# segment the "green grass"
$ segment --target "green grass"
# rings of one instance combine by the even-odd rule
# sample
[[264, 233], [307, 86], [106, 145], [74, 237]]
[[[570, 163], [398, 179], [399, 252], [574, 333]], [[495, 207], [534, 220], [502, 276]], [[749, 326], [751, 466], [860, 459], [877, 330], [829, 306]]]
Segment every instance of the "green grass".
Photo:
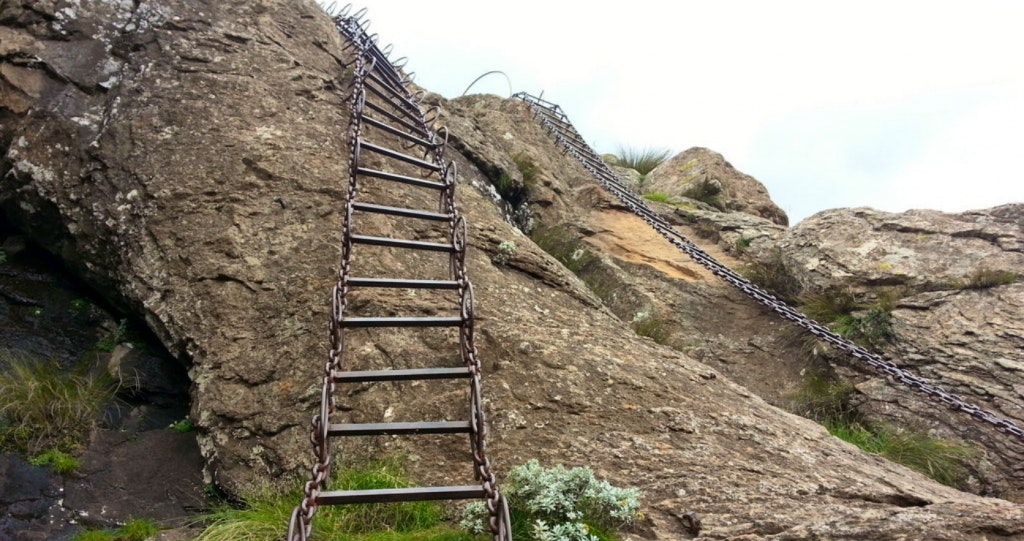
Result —
[[91, 530], [79, 533], [72, 538], [72, 541], [145, 541], [155, 536], [159, 533], [160, 529], [156, 524], [150, 521], [142, 519], [133, 519], [123, 526], [116, 529]]
[[659, 344], [666, 344], [671, 335], [665, 325], [665, 321], [663, 320], [651, 317], [646, 317], [633, 322], [631, 326], [634, 331], [637, 335], [650, 338]]
[[2, 249], [0, 249], [0, 264], [6, 263], [7, 261], [7, 256], [6, 252]]
[[743, 236], [741, 236], [735, 239], [734, 246], [736, 253], [746, 253], [750, 247], [752, 243], [753, 239]]
[[963, 462], [974, 453], [966, 447], [948, 441], [930, 437], [922, 433], [910, 431], [899, 431], [888, 427], [866, 426], [858, 423], [846, 424], [825, 424], [832, 435], [850, 443], [867, 452], [880, 455], [894, 462], [920, 472], [945, 485], [957, 487], [965, 481], [968, 474]]
[[32, 465], [39, 466], [48, 466], [57, 473], [63, 474], [67, 474], [75, 472], [81, 467], [81, 461], [70, 454], [58, 449], [50, 449], [30, 458], [29, 461]]
[[116, 329], [98, 340], [95, 346], [96, 350], [104, 352], [112, 352], [118, 344], [122, 343], [127, 338], [127, 319], [122, 319]]
[[703, 202], [721, 211], [725, 211], [727, 209], [724, 201], [722, 200], [720, 191], [708, 183], [703, 182], [693, 185], [683, 192], [684, 197]]
[[170, 429], [181, 433], [192, 432], [195, 428], [193, 424], [190, 419], [185, 418], [175, 422], [171, 423], [168, 427]]
[[92, 428], [106, 404], [113, 398], [118, 386], [110, 377], [93, 375], [83, 368], [71, 370], [59, 367], [55, 361], [44, 361], [0, 350], [0, 366], [6, 365], [5, 371], [0, 374], [0, 449], [17, 451], [32, 455], [51, 448], [67, 451], [74, 449]]
[[965, 287], [969, 289], [984, 289], [1012, 283], [1018, 280], [1019, 276], [1018, 273], [1012, 271], [988, 269], [983, 268], [976, 271], [968, 278]]
[[530, 233], [530, 238], [542, 249], [551, 255], [573, 273], [578, 274], [597, 257], [586, 246], [567, 226], [560, 225], [552, 227], [539, 226]]
[[965, 480], [968, 474], [964, 463], [972, 454], [968, 448], [948, 441], [930, 437], [923, 433], [907, 430], [897, 430], [887, 426], [871, 424], [865, 421], [853, 405], [853, 398], [857, 391], [852, 384], [838, 380], [819, 371], [812, 370], [805, 377], [802, 388], [791, 397], [790, 409], [795, 413], [815, 420], [824, 425], [832, 435], [850, 443], [867, 452], [885, 457], [891, 461], [921, 472], [941, 483], [958, 488]]
[[643, 194], [644, 198], [650, 201], [670, 204], [674, 204], [671, 198], [672, 197], [667, 194], [663, 192], [651, 192]]
[[667, 160], [671, 154], [671, 150], [664, 148], [653, 148], [647, 147], [643, 148], [619, 147], [616, 165], [636, 170], [641, 176], [645, 176]]
[[[315, 539], [326, 541], [476, 541], [479, 537], [441, 522], [444, 517], [442, 506], [434, 502], [405, 502], [401, 503], [351, 505], [319, 508], [313, 520]], [[282, 493], [265, 492], [248, 498], [243, 509], [224, 506], [200, 519], [207, 525], [195, 541], [279, 541], [287, 525], [293, 509], [301, 500], [301, 490]], [[330, 490], [359, 490], [408, 487], [412, 486], [397, 460], [386, 460], [359, 467], [336, 472]]]
[[813, 319], [827, 325], [836, 333], [864, 347], [878, 348], [891, 341], [895, 337], [891, 312], [895, 305], [897, 294], [882, 292], [874, 302], [861, 302], [851, 290], [843, 288], [833, 288], [804, 298], [800, 310]]
[[765, 290], [788, 302], [792, 302], [798, 298], [802, 290], [802, 286], [796, 278], [789, 270], [783, 258], [780, 250], [773, 250], [765, 260], [758, 260], [742, 267], [739, 272], [751, 282]]

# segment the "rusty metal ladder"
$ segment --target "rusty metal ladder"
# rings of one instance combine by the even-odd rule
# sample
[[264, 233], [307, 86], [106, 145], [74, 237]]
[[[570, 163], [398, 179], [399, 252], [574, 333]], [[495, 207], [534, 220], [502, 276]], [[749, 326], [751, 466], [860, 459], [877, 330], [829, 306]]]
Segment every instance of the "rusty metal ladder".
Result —
[[[320, 411], [312, 421], [311, 441], [317, 459], [300, 503], [291, 514], [287, 541], [309, 540], [317, 506], [436, 500], [483, 499], [490, 515], [488, 525], [495, 541], [511, 541], [511, 523], [507, 503], [500, 493], [486, 453], [486, 427], [481, 390], [481, 371], [474, 340], [473, 288], [466, 274], [467, 226], [455, 205], [456, 165], [445, 161], [447, 128], [433, 129], [439, 111], [436, 107], [424, 112], [418, 103], [424, 93], [409, 91], [410, 80], [367, 32], [366, 9], [351, 14], [347, 5], [333, 20], [356, 59], [344, 67], [354, 69], [350, 103], [350, 171], [345, 208], [341, 263], [333, 293], [330, 323], [330, 350], [324, 372]], [[363, 490], [327, 490], [332, 462], [331, 441], [336, 438], [390, 435], [416, 436], [429, 434], [468, 434], [470, 442], [473, 473], [479, 484]], [[411, 382], [429, 380], [460, 380], [469, 384], [468, 420], [367, 423], [332, 423], [337, 385], [377, 382]], [[374, 370], [345, 370], [345, 330], [369, 328], [393, 329], [452, 328], [458, 332], [460, 366]], [[453, 291], [457, 315], [421, 317], [364, 317], [349, 315], [349, 293], [354, 289], [382, 289]], [[353, 255], [361, 246], [374, 246], [406, 251], [448, 254], [449, 276], [447, 280], [352, 276]], [[354, 233], [360, 217], [373, 214], [415, 220], [446, 229], [443, 243], [361, 234]], [[366, 180], [412, 186], [434, 194], [438, 200], [438, 211], [359, 201], [360, 187]], [[408, 175], [385, 171], [399, 167], [364, 167], [364, 155], [374, 155], [378, 161], [418, 171]], [[387, 137], [401, 141], [399, 151], [369, 140], [365, 130], [379, 141]]]

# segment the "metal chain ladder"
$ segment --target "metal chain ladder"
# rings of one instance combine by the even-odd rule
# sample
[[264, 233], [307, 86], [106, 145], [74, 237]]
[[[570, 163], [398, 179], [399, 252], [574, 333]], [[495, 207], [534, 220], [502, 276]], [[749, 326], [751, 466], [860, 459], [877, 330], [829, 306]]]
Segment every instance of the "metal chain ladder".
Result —
[[861, 361], [894, 380], [933, 399], [1013, 436], [1024, 442], [1024, 430], [1012, 421], [986, 410], [940, 388], [924, 379], [910, 373], [878, 355], [864, 349], [796, 310], [716, 260], [674, 229], [670, 223], [654, 211], [614, 173], [595, 151], [587, 144], [558, 105], [521, 91], [513, 97], [526, 102], [540, 122], [562, 147], [565, 153], [573, 157], [606, 189], [666, 239], [696, 262], [759, 303], [823, 341]]
[[[333, 292], [330, 319], [330, 349], [324, 369], [320, 411], [312, 420], [311, 441], [316, 459], [310, 480], [304, 484], [304, 498], [291, 514], [287, 541], [304, 541], [311, 538], [312, 520], [319, 506], [413, 501], [483, 499], [490, 516], [488, 526], [495, 541], [511, 541], [511, 523], [507, 503], [500, 493], [485, 449], [486, 426], [481, 388], [481, 366], [474, 340], [473, 288], [466, 273], [467, 226], [454, 201], [457, 172], [454, 162], [445, 163], [447, 128], [433, 129], [440, 110], [435, 107], [424, 112], [419, 105], [424, 93], [409, 91], [411, 78], [402, 74], [400, 64], [389, 61], [389, 50], [381, 50], [367, 31], [366, 9], [350, 14], [351, 6], [345, 6], [333, 20], [356, 59], [346, 67], [354, 69], [350, 103], [350, 169], [345, 206], [341, 262]], [[473, 473], [479, 484], [366, 490], [327, 490], [332, 462], [330, 442], [332, 438], [387, 435], [461, 434], [469, 435]], [[425, 380], [461, 380], [469, 383], [469, 420], [457, 421], [366, 423], [331, 423], [337, 385], [372, 382], [409, 382]], [[461, 366], [452, 367], [345, 371], [345, 330], [368, 328], [457, 328]], [[442, 317], [355, 317], [348, 314], [349, 293], [355, 288], [387, 288], [413, 290], [455, 291], [457, 315]], [[386, 277], [357, 277], [352, 275], [353, 255], [359, 245], [448, 254], [449, 280], [406, 279]], [[434, 242], [355, 234], [357, 217], [372, 214], [404, 218], [444, 228], [446, 242]], [[382, 205], [359, 200], [360, 188], [365, 180], [413, 186], [439, 196], [438, 211]], [[361, 158], [365, 153], [421, 172], [410, 176], [364, 167]], [[403, 151], [370, 142], [365, 131], [376, 137], [391, 136], [402, 141]], [[419, 148], [423, 156], [406, 153]]]

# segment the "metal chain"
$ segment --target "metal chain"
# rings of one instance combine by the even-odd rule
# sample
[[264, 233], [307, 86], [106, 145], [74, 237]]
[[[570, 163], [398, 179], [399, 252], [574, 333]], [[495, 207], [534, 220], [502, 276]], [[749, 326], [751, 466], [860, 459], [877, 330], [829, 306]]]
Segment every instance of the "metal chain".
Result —
[[675, 246], [714, 274], [756, 301], [825, 342], [863, 362], [892, 379], [935, 400], [1024, 441], [1024, 430], [1012, 421], [968, 402], [905, 370], [839, 335], [824, 325], [813, 320], [717, 261], [672, 227], [670, 223], [650, 208], [643, 199], [630, 189], [585, 142], [558, 105], [525, 93], [519, 93], [513, 96], [527, 103], [536, 117], [568, 154], [574, 157], [594, 176], [596, 180], [631, 210]]
[[489, 527], [495, 541], [511, 541], [511, 523], [507, 503], [499, 491], [487, 454], [486, 443], [486, 423], [481, 388], [481, 365], [475, 344], [473, 289], [466, 271], [465, 259], [468, 242], [467, 224], [455, 204], [456, 166], [453, 161], [444, 164], [449, 132], [446, 127], [434, 128], [440, 112], [438, 106], [423, 111], [420, 104], [425, 92], [410, 92], [408, 88], [412, 74], [403, 75], [400, 66], [390, 61], [386, 52], [377, 47], [377, 35], [369, 35], [365, 8], [349, 16], [351, 5], [347, 5], [334, 18], [335, 26], [347, 41], [346, 49], [353, 48], [355, 52], [352, 89], [350, 95], [349, 160], [349, 176], [342, 235], [342, 255], [336, 283], [332, 292], [332, 304], [329, 322], [330, 348], [323, 376], [320, 412], [313, 418], [310, 438], [317, 461], [304, 488], [304, 499], [292, 513], [287, 536], [287, 541], [306, 541], [311, 535], [312, 519], [317, 509], [317, 498], [329, 477], [331, 462], [328, 438], [329, 416], [336, 406], [333, 373], [339, 369], [344, 351], [342, 319], [347, 307], [352, 249], [353, 207], [358, 191], [357, 181], [362, 140], [362, 122], [370, 90], [390, 108], [409, 118], [417, 131], [427, 134], [427, 149], [422, 157], [440, 167], [443, 187], [438, 203], [439, 211], [448, 215], [449, 238], [455, 248], [449, 260], [449, 277], [458, 283], [458, 306], [462, 321], [459, 331], [460, 357], [470, 371], [470, 447], [475, 478], [481, 482], [489, 515]]

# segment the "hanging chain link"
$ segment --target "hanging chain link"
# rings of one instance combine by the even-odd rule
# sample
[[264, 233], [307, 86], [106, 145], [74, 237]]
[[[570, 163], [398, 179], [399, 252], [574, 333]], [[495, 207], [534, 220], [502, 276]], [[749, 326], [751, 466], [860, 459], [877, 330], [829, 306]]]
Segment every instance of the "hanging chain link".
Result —
[[562, 147], [565, 153], [575, 158], [605, 188], [673, 245], [704, 267], [757, 302], [837, 349], [852, 356], [899, 383], [991, 426], [1002, 432], [1010, 434], [1024, 442], [1024, 430], [1010, 420], [970, 403], [958, 396], [950, 393], [844, 338], [824, 325], [813, 320], [717, 261], [673, 228], [671, 224], [648, 206], [643, 199], [630, 189], [587, 144], [558, 105], [525, 93], [519, 93], [513, 96], [527, 103], [539, 121]]
[[368, 34], [369, 21], [365, 19], [365, 8], [350, 15], [351, 5], [347, 5], [334, 18], [335, 26], [347, 41], [346, 50], [353, 50], [354, 60], [345, 67], [353, 67], [353, 80], [350, 93], [349, 170], [342, 235], [342, 254], [336, 283], [332, 291], [332, 303], [329, 321], [330, 348], [324, 369], [320, 412], [313, 417], [310, 438], [316, 460], [310, 480], [305, 483], [303, 500], [292, 513], [287, 536], [287, 541], [305, 541], [310, 538], [318, 498], [330, 475], [331, 461], [328, 437], [330, 414], [335, 408], [335, 385], [333, 375], [340, 367], [345, 348], [342, 320], [347, 308], [351, 267], [354, 204], [357, 198], [363, 123], [368, 102], [368, 88], [389, 107], [409, 119], [414, 131], [426, 134], [428, 147], [423, 157], [438, 166], [443, 185], [438, 203], [439, 212], [448, 215], [447, 228], [454, 249], [449, 260], [449, 275], [458, 285], [458, 305], [462, 322], [459, 328], [460, 358], [470, 373], [470, 446], [474, 476], [481, 484], [490, 518], [488, 524], [495, 541], [511, 541], [511, 525], [507, 502], [499, 491], [487, 454], [486, 441], [486, 424], [481, 387], [481, 365], [475, 343], [473, 291], [465, 266], [468, 232], [466, 221], [460, 214], [455, 202], [457, 170], [454, 161], [444, 162], [449, 133], [446, 127], [434, 128], [440, 111], [436, 106], [423, 111], [420, 103], [426, 93], [408, 91], [413, 75], [402, 75], [400, 61], [390, 62], [387, 52], [377, 47], [377, 36]]

